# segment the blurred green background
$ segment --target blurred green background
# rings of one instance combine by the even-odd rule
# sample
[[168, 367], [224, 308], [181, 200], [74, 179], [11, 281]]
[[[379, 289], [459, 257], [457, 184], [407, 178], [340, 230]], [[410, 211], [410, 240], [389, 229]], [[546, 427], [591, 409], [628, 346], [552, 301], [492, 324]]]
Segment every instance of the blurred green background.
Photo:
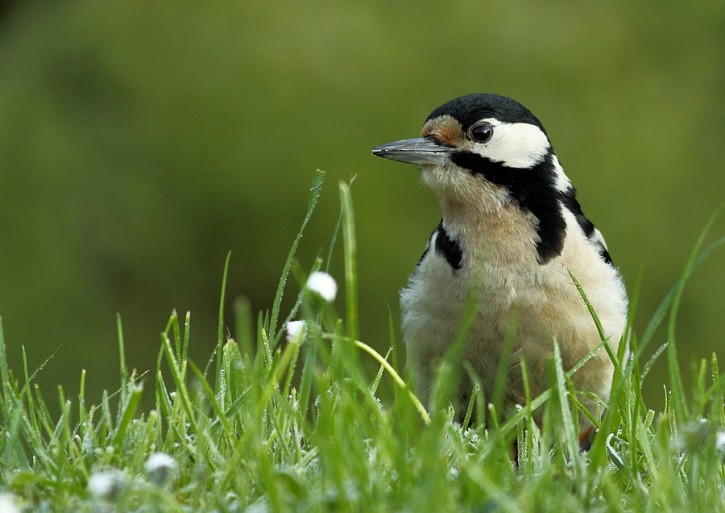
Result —
[[[153, 369], [162, 331], [172, 309], [192, 312], [192, 351], [203, 364], [215, 345], [218, 298], [225, 254], [233, 251], [227, 299], [248, 295], [255, 311], [270, 308], [281, 267], [305, 212], [308, 186], [316, 167], [328, 172], [321, 203], [302, 242], [298, 259], [305, 270], [328, 245], [339, 209], [337, 183], [358, 174], [353, 186], [358, 231], [362, 338], [383, 349], [388, 345], [388, 310], [398, 320], [398, 295], [440, 216], [433, 195], [421, 185], [414, 169], [369, 156], [373, 145], [417, 135], [428, 112], [446, 100], [470, 92], [495, 92], [519, 99], [543, 121], [566, 171], [578, 188], [585, 212], [602, 230], [631, 290], [642, 276], [636, 327], [640, 332], [680, 272], [702, 227], [725, 197], [725, 2], [495, 2], [339, 2], [123, 1], [71, 0], [64, 2], [16, 2], [4, 6], [0, 20], [0, 308], [12, 367], [19, 372], [23, 345], [32, 370], [59, 349], [37, 378], [48, 397], [60, 382], [74, 395], [82, 368], [88, 370], [87, 395], [96, 400], [102, 387], [117, 386], [116, 312], [122, 315], [130, 367]], [[684, 367], [716, 350], [725, 366], [723, 318], [724, 252], [720, 249], [699, 268], [687, 290], [678, 323], [679, 351]], [[665, 366], [661, 361], [645, 383], [652, 408], [662, 407]], [[725, 221], [720, 216], [708, 241], [724, 234]], [[332, 272], [342, 282], [339, 254]]]

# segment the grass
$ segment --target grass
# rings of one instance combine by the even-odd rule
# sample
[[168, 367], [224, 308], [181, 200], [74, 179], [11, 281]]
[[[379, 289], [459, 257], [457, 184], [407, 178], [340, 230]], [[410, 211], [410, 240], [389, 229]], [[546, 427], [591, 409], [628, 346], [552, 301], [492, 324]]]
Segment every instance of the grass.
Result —
[[[462, 425], [454, 421], [444, 393], [454, 365], [443, 367], [430, 412], [424, 409], [397, 370], [394, 331], [391, 327], [391, 350], [384, 357], [358, 338], [356, 255], [352, 204], [348, 185], [341, 184], [341, 227], [345, 260], [345, 314], [340, 316], [333, 305], [304, 287], [307, 274], [294, 264], [294, 253], [319, 196], [324, 176], [318, 171], [312, 185], [307, 215], [284, 267], [272, 308], [255, 319], [244, 301], [237, 302], [235, 339], [224, 338], [224, 320], [220, 315], [218, 347], [204, 367], [189, 360], [190, 316], [172, 315], [164, 331], [154, 372], [140, 375], [125, 367], [123, 333], [119, 320], [119, 388], [94, 405], [85, 403], [83, 373], [78, 397], [71, 399], [59, 388], [60, 415], [50, 415], [45, 394], [35, 384], [26, 364], [18, 375], [7, 367], [4, 339], [0, 328], [1, 421], [6, 435], [0, 439], [0, 511], [163, 512], [380, 511], [572, 512], [591, 511], [623, 512], [666, 511], [713, 512], [725, 510], [725, 422], [723, 381], [716, 359], [700, 362], [692, 391], [685, 390], [676, 355], [676, 316], [684, 285], [700, 260], [723, 240], [702, 251], [705, 229], [682, 273], [642, 336], [630, 335], [631, 357], [611, 354], [617, 363], [611, 402], [598, 425], [600, 430], [589, 453], [578, 450], [577, 417], [585, 413], [557, 352], [552, 356], [551, 389], [505, 417], [477, 390]], [[664, 390], [667, 401], [663, 412], [648, 411], [639, 389], [656, 357], [667, 355], [670, 381]], [[642, 352], [652, 343], [656, 326], [668, 320], [668, 343], [646, 362]], [[282, 296], [292, 275], [300, 287], [292, 309], [282, 320]], [[305, 320], [303, 334], [287, 338], [285, 325], [292, 320]], [[156, 406], [148, 412], [138, 410], [142, 394], [153, 394]], [[532, 419], [540, 413], [544, 419], [541, 431]], [[319, 258], [308, 272], [319, 270], [325, 262]]]

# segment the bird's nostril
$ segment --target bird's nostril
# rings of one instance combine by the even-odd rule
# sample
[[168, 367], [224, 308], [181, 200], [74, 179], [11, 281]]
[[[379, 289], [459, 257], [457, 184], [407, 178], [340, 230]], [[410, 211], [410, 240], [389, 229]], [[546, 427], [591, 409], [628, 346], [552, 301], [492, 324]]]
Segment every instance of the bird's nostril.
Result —
[[439, 146], [444, 147], [453, 148], [455, 144], [452, 144], [451, 140], [447, 139], [441, 134], [436, 132], [432, 132], [424, 136], [424, 138], [434, 143]]

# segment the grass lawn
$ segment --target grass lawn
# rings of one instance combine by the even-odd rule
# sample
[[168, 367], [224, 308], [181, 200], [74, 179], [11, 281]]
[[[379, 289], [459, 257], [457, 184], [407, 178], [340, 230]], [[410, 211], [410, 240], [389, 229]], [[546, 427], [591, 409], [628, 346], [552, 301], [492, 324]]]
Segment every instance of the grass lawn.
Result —
[[[287, 260], [272, 309], [255, 318], [243, 300], [238, 301], [234, 339], [225, 336], [225, 324], [220, 314], [217, 348], [207, 363], [188, 360], [191, 318], [172, 315], [162, 337], [155, 371], [140, 375], [125, 366], [122, 326], [119, 319], [119, 389], [105, 394], [100, 404], [86, 404], [82, 374], [79, 397], [67, 397], [62, 389], [56, 390], [61, 415], [48, 413], [48, 392], [34, 386], [32, 369], [9, 370], [0, 326], [1, 421], [5, 437], [0, 438], [0, 512], [158, 512], [379, 511], [402, 512], [479, 512], [686, 511], [691, 513], [725, 511], [725, 437], [724, 386], [716, 359], [700, 362], [692, 390], [685, 390], [677, 360], [676, 317], [684, 285], [699, 261], [724, 241], [703, 249], [705, 229], [682, 273], [643, 333], [629, 335], [630, 356], [611, 354], [617, 365], [610, 406], [599, 412], [585, 412], [555, 350], [551, 360], [551, 389], [513, 411], [504, 411], [478, 389], [462, 424], [455, 421], [446, 398], [459, 373], [453, 354], [443, 365], [429, 410], [420, 404], [407, 384], [398, 361], [394, 328], [390, 330], [390, 351], [383, 356], [358, 339], [357, 292], [356, 255], [353, 211], [348, 185], [341, 184], [340, 234], [345, 257], [343, 314], [332, 303], [305, 286], [310, 273], [326, 269], [329, 255], [305, 271], [294, 263], [294, 253], [319, 196], [324, 174], [318, 171], [313, 181], [307, 215]], [[669, 371], [664, 412], [650, 411], [641, 399], [640, 386], [656, 358], [667, 358]], [[580, 452], [576, 429], [580, 415], [588, 415], [600, 428], [590, 451]], [[298, 297], [290, 313], [281, 313], [282, 295], [291, 276], [298, 285]], [[668, 340], [646, 361], [641, 354], [652, 344], [656, 326], [666, 322]], [[154, 395], [155, 408], [143, 412], [139, 406], [143, 394]], [[541, 430], [532, 418], [543, 417]], [[465, 342], [465, 321], [459, 338]]]

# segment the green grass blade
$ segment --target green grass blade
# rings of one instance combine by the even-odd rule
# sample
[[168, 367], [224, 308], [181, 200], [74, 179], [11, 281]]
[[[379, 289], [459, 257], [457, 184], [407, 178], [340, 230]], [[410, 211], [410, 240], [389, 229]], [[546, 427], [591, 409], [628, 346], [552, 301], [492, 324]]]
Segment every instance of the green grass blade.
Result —
[[221, 423], [225, 433], [228, 437], [232, 437], [235, 434], [233, 428], [222, 406], [218, 401], [211, 387], [207, 381], [204, 374], [193, 362], [189, 362], [192, 372], [196, 377], [201, 387], [207, 401], [209, 401], [215, 414], [215, 419]]
[[274, 298], [269, 327], [269, 338], [274, 340], [276, 338], [277, 326], [282, 297], [288, 277], [293, 258], [296, 253], [299, 242], [317, 204], [324, 179], [325, 173], [318, 169], [313, 178], [309, 194], [307, 212], [286, 259]]
[[143, 386], [128, 383], [131, 389], [129, 394], [124, 394], [127, 398], [121, 409], [121, 415], [112, 439], [112, 444], [116, 446], [120, 446], [126, 434], [126, 431], [135, 414], [141, 398], [143, 390]]
[[325, 263], [325, 272], [329, 273], [332, 260], [332, 256], [336, 245], [338, 236], [340, 232], [342, 226], [344, 213], [344, 205], [341, 204], [338, 216], [330, 241], [328, 249], [327, 256]]
[[217, 355], [224, 341], [224, 328], [225, 326], [224, 319], [225, 301], [227, 285], [228, 274], [231, 256], [231, 250], [227, 254], [224, 265], [219, 302], [217, 333]]
[[402, 389], [408, 392], [408, 396], [423, 420], [426, 424], [430, 423], [430, 416], [421, 402], [409, 388], [405, 382], [390, 364], [387, 359], [368, 345], [362, 342], [355, 340], [354, 342], [356, 346], [364, 351], [375, 359], [388, 373], [392, 378], [396, 385]]
[[119, 358], [120, 379], [119, 389], [123, 389], [128, 379], [128, 373], [125, 358], [125, 350], [123, 329], [121, 316], [117, 313], [116, 318], [116, 322], [117, 338]]
[[359, 331], [358, 326], [357, 265], [357, 249], [354, 218], [354, 213], [351, 195], [349, 185], [345, 183], [340, 183], [340, 198], [343, 208], [343, 227], [344, 263], [345, 270], [347, 325], [347, 335], [352, 339], [357, 340]]
[[607, 341], [608, 337], [604, 330], [597, 313], [588, 298], [580, 283], [571, 270], [566, 266], [566, 270], [575, 286], [580, 296], [584, 302], [596, 326], [600, 339], [604, 343], [604, 347], [615, 367], [619, 365], [618, 359]]
[[578, 428], [574, 426], [572, 411], [569, 407], [567, 385], [559, 346], [556, 342], [554, 345], [554, 360], [555, 386], [558, 408], [559, 406], [560, 419], [563, 430], [562, 436], [568, 452], [575, 466], [578, 475], [581, 476], [583, 471], [580, 458], [576, 457], [579, 453], [578, 434]]
[[4, 397], [5, 393], [5, 387], [9, 387], [9, 371], [7, 361], [7, 356], [5, 344], [4, 333], [2, 322], [2, 318], [0, 316], [0, 378], [2, 381], [0, 384], [0, 391], [2, 391], [1, 397]]
[[162, 335], [162, 347], [173, 379], [176, 386], [176, 393], [186, 414], [186, 419], [192, 426], [192, 431], [197, 431], [197, 427], [194, 418], [192, 403], [190, 398], [188, 389], [185, 382], [185, 378], [180, 363], [177, 359], [168, 336]]
[[676, 337], [676, 320], [685, 286], [698, 263], [713, 250], [725, 242], [725, 237], [722, 237], [709, 247], [703, 256], [700, 250], [710, 229], [720, 213], [721, 207], [712, 215], [701, 232], [686, 263], [683, 271], [675, 287], [670, 310], [667, 330], [668, 336], [667, 361], [673, 396], [674, 409], [683, 413], [685, 418], [689, 418], [689, 407], [686, 400], [684, 386], [677, 356]]

